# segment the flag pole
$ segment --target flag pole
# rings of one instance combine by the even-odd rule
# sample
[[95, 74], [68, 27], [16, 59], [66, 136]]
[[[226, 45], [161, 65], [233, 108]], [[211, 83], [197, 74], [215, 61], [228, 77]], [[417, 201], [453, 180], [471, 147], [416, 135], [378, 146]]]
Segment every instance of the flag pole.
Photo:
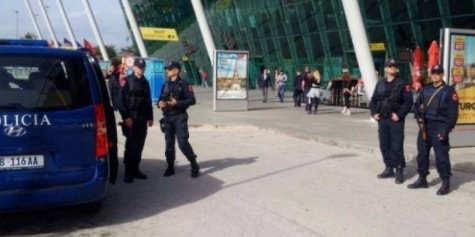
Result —
[[42, 0], [38, 0], [38, 2], [46, 23], [55, 47], [59, 47], [58, 41], [57, 40], [53, 29], [51, 25], [51, 23], [48, 16], [44, 5]]
[[97, 25], [89, 4], [88, 0], [83, 0], [83, 4], [86, 11], [87, 15], [89, 19], [90, 24], [92, 28], [97, 42], [99, 46], [100, 51], [104, 61], [108, 61], [110, 60], [108, 55], [102, 38]]
[[33, 13], [32, 10], [29, 0], [25, 0], [25, 4], [27, 5], [27, 8], [33, 23], [35, 30], [37, 34], [38, 39], [43, 39], [43, 37], [39, 28], [37, 22], [36, 18]]
[[62, 3], [62, 0], [56, 0], [57, 4], [59, 9], [64, 23], [68, 34], [72, 44], [73, 48], [76, 49], [78, 48], [75, 37], [68, 19], [64, 9], [64, 7]]

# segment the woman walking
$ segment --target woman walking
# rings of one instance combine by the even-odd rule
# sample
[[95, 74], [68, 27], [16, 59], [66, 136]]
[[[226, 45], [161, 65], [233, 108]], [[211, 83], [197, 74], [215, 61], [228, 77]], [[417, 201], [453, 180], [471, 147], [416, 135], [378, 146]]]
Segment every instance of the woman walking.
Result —
[[312, 107], [314, 107], [313, 114], [317, 114], [318, 106], [320, 101], [319, 99], [321, 91], [320, 92], [321, 82], [321, 78], [319, 70], [315, 70], [312, 74], [312, 82], [311, 87], [309, 91], [306, 96], [307, 98], [307, 108], [308, 114], [312, 114]]

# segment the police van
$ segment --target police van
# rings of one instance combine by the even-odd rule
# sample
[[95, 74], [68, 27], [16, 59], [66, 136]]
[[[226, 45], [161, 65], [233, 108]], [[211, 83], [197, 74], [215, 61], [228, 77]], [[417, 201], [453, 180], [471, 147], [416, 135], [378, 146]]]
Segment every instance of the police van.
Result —
[[117, 136], [115, 120], [105, 82], [97, 60], [86, 51], [50, 48], [45, 40], [0, 40], [0, 211], [15, 211], [71, 205], [80, 205], [92, 212], [99, 211], [106, 194], [109, 181], [114, 184], [117, 174]]

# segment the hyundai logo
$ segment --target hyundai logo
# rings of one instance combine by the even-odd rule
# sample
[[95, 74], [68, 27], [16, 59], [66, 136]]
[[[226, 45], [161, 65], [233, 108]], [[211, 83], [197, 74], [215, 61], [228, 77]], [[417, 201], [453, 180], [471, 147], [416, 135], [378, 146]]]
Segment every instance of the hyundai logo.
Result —
[[26, 129], [20, 126], [9, 126], [4, 129], [4, 133], [8, 136], [13, 137], [17, 137], [24, 136], [26, 133]]

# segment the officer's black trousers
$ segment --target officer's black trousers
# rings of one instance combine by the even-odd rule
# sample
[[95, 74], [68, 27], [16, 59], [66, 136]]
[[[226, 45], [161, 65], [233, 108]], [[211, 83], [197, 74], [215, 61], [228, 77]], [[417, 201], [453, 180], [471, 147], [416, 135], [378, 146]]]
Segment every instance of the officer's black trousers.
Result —
[[429, 173], [429, 156], [430, 150], [433, 146], [435, 155], [436, 163], [436, 167], [440, 177], [443, 178], [449, 178], [451, 175], [451, 166], [449, 157], [450, 143], [449, 145], [448, 135], [446, 140], [442, 141], [438, 139], [438, 134], [445, 132], [445, 124], [441, 122], [435, 122], [431, 123], [426, 123], [427, 138], [425, 142], [423, 141], [422, 136], [420, 131], [419, 134], [417, 143], [418, 153], [417, 157], [418, 169], [418, 173], [422, 176], [427, 176]]
[[140, 122], [134, 121], [133, 127], [131, 129], [127, 129], [125, 148], [124, 155], [125, 175], [130, 177], [139, 172], [139, 165], [142, 158], [142, 153], [146, 138], [147, 134], [147, 122]]
[[397, 122], [395, 122], [389, 118], [381, 118], [378, 124], [378, 133], [380, 145], [380, 149], [383, 155], [384, 163], [388, 166], [400, 168], [405, 168], [405, 160], [403, 147], [404, 137], [404, 120], [400, 120]]
[[185, 113], [178, 113], [180, 114], [170, 115], [164, 116], [165, 130], [165, 139], [166, 145], [165, 154], [168, 164], [174, 162], [175, 158], [175, 136], [178, 141], [178, 145], [180, 149], [186, 158], [190, 161], [195, 160], [196, 156], [188, 140], [189, 138], [188, 125], [187, 123], [188, 119], [188, 115]]

